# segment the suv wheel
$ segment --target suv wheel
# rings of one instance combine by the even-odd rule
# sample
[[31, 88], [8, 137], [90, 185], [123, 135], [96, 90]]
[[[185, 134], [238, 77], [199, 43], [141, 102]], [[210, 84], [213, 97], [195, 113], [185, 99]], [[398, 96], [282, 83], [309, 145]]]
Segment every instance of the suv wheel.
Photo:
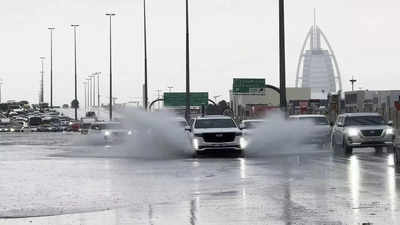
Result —
[[353, 148], [347, 145], [346, 141], [343, 141], [343, 145], [342, 146], [345, 154], [352, 154], [353, 152]]

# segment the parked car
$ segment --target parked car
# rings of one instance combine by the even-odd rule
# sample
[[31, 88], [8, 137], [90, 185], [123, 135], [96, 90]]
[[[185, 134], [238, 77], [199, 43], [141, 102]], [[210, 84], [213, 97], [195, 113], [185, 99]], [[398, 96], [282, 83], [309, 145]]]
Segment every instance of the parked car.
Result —
[[384, 146], [385, 147], [392, 149], [396, 133], [390, 120], [387, 124], [381, 115], [377, 113], [347, 113], [338, 116], [337, 120], [332, 132], [331, 142], [334, 150], [337, 150], [340, 146], [346, 154], [352, 154], [354, 148], [374, 147], [376, 152], [381, 152]]

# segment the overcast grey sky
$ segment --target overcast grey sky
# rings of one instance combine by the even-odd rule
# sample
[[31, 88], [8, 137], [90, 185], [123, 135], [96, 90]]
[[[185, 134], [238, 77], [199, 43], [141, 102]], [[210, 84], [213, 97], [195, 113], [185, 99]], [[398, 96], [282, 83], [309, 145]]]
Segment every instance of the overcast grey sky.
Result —
[[[80, 24], [78, 31], [78, 70], [80, 99], [83, 104], [83, 80], [90, 74], [97, 71], [102, 71], [101, 93], [104, 97], [108, 96], [108, 21], [104, 13], [110, 11], [117, 13], [113, 20], [114, 50], [114, 95], [121, 101], [136, 100], [142, 96], [141, 86], [143, 82], [143, 43], [142, 0], [15, 0], [1, 2], [2, 12], [0, 22], [1, 29], [0, 42], [0, 78], [4, 79], [3, 94], [7, 99], [26, 99], [36, 103], [38, 99], [40, 72], [40, 56], [47, 57], [45, 70], [45, 101], [49, 100], [49, 55], [50, 51], [48, 26], [55, 26], [54, 41], [54, 76], [55, 104], [69, 103], [73, 98], [73, 31], [69, 24]], [[317, 8], [318, 24], [327, 36], [336, 54], [343, 77], [344, 88], [349, 89], [349, 79], [353, 74], [360, 82], [355, 86], [367, 89], [399, 89], [400, 71], [398, 64], [400, 41], [398, 27], [400, 2], [395, 0], [286, 0], [287, 86], [294, 86], [297, 62], [302, 43], [309, 28], [313, 22], [313, 9]], [[279, 70], [278, 47], [278, 0], [190, 0], [191, 20], [191, 78], [192, 91], [208, 91], [211, 95], [223, 95], [226, 100], [234, 77], [265, 77], [269, 84], [278, 85]], [[149, 100], [156, 98], [156, 89], [167, 90], [167, 86], [174, 86], [174, 91], [184, 91], [185, 77], [185, 45], [184, 0], [147, 0], [148, 8], [149, 66]]]

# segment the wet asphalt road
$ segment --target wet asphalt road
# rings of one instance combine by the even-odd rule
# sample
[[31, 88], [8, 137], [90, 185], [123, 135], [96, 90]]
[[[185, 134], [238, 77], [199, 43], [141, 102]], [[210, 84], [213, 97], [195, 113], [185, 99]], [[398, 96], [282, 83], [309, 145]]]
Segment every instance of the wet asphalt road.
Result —
[[88, 145], [78, 141], [80, 135], [46, 134], [25, 134], [7, 135], [1, 134], [0, 139], [0, 224], [11, 225], [29, 224], [38, 225], [57, 225], [78, 224], [82, 225], [163, 224], [213, 225], [226, 224], [308, 224], [328, 225], [355, 224], [400, 224], [400, 174], [393, 165], [392, 154], [375, 155], [372, 149], [356, 150], [353, 156], [336, 155], [327, 149], [317, 149], [313, 146], [304, 147], [296, 151], [278, 152], [271, 150], [262, 156], [241, 158], [227, 156], [192, 159], [189, 154], [181, 157], [149, 158], [142, 158], [123, 153], [112, 146]]

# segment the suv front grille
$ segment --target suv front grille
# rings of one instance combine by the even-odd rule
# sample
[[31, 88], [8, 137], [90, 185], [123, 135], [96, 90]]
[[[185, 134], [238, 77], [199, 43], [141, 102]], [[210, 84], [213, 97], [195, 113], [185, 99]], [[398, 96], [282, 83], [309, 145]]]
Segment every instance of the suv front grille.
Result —
[[205, 133], [202, 135], [205, 142], [233, 142], [235, 138], [235, 133]]
[[377, 130], [363, 130], [361, 131], [363, 136], [369, 137], [376, 136], [381, 136], [383, 131], [383, 129], [379, 129]]

